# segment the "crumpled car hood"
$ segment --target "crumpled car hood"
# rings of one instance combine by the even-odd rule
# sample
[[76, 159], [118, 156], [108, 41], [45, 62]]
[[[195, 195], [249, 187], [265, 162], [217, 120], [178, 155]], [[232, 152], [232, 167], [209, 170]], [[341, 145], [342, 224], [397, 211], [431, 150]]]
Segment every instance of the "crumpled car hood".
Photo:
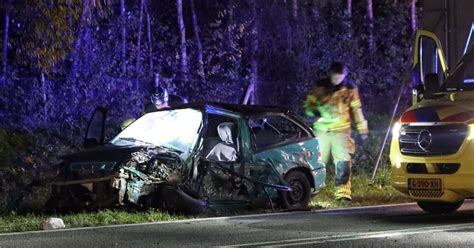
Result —
[[120, 162], [130, 157], [131, 153], [135, 152], [144, 148], [140, 146], [116, 146], [110, 145], [87, 150], [86, 150], [62, 156], [61, 158], [67, 161], [75, 161], [79, 162], [86, 161], [111, 161]]
[[61, 157], [64, 161], [69, 162], [101, 161], [107, 161], [120, 163], [130, 158], [132, 155], [134, 153], [145, 150], [153, 150], [157, 158], [167, 160], [179, 160], [179, 155], [175, 152], [173, 152], [165, 148], [152, 147], [140, 146], [122, 146], [109, 145], [96, 148], [65, 155]]

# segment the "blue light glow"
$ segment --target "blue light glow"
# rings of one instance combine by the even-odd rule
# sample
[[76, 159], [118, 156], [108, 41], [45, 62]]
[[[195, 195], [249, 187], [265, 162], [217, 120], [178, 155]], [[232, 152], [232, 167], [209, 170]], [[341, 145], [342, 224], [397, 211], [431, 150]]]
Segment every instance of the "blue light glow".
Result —
[[474, 83], [474, 79], [466, 79], [465, 78], [464, 83]]
[[474, 20], [471, 25], [471, 28], [469, 32], [468, 37], [466, 41], [464, 52], [463, 54], [466, 54], [468, 48], [470, 43], [471, 43], [471, 40], [472, 34], [474, 31]]
[[[467, 54], [466, 53], [471, 43], [472, 33], [473, 35], [474, 29], [474, 20], [471, 24], [471, 28], [469, 32], [468, 37], [466, 41], [464, 52], [463, 54]], [[464, 83], [474, 83], [474, 78], [470, 78], [472, 79], [466, 79], [465, 78]]]

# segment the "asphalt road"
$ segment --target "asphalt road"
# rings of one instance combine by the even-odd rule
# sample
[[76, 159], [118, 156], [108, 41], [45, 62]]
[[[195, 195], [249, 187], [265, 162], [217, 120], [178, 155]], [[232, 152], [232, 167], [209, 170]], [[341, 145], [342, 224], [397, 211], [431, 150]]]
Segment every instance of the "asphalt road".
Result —
[[431, 215], [424, 212], [414, 204], [341, 209], [309, 212], [300, 212], [218, 218], [132, 225], [112, 226], [96, 228], [67, 229], [56, 231], [48, 231], [6, 234], [0, 234], [0, 247], [144, 247], [221, 246], [232, 247], [267, 246], [276, 247], [280, 246], [329, 247], [474, 247], [474, 200], [465, 203], [457, 213], [445, 215]]

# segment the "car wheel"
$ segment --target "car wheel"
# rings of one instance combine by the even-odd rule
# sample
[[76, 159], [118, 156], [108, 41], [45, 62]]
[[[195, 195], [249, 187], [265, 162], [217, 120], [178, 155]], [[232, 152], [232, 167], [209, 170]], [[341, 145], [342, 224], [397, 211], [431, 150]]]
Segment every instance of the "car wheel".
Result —
[[310, 200], [310, 191], [311, 187], [308, 178], [302, 172], [298, 171], [291, 171], [285, 176], [285, 180], [288, 185], [291, 189], [290, 193], [285, 191], [280, 191], [280, 200], [282, 208], [289, 210], [302, 210], [307, 208]]
[[462, 201], [452, 202], [442, 202], [422, 201], [418, 201], [417, 203], [421, 209], [422, 208], [425, 211], [429, 213], [436, 214], [442, 214], [451, 213], [457, 210], [462, 204], [464, 200], [460, 200]]

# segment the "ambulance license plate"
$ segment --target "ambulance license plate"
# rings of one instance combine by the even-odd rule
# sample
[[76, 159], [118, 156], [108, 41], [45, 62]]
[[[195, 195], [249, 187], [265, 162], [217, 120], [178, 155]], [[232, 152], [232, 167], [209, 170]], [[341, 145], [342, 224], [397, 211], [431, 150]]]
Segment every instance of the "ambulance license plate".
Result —
[[441, 183], [441, 179], [408, 179], [408, 189], [411, 190], [432, 190], [441, 191], [442, 187]]

